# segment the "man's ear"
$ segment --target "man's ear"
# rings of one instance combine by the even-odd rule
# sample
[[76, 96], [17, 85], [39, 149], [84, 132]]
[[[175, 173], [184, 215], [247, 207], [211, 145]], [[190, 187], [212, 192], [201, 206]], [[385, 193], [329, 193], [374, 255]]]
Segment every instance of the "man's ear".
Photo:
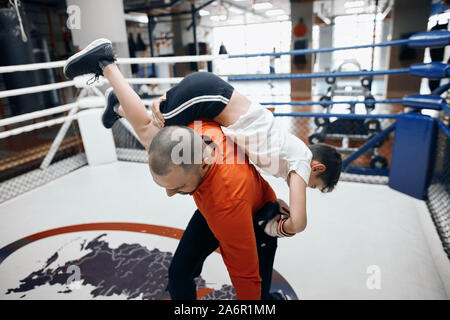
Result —
[[313, 172], [320, 173], [325, 171], [326, 170], [326, 166], [322, 163], [318, 161], [314, 160], [312, 160], [311, 163], [311, 171]]
[[[214, 158], [211, 153], [211, 148], [208, 147], [210, 146], [206, 146], [203, 151], [201, 168], [203, 169], [205, 167], [210, 165], [214, 162]], [[213, 155], [214, 154], [214, 150], [212, 150]]]

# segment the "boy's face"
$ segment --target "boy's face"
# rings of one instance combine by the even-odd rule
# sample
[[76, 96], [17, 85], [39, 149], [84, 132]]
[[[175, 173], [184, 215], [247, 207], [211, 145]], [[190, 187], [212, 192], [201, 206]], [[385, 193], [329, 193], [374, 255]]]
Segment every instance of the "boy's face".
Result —
[[308, 183], [308, 187], [312, 188], [313, 189], [317, 189], [321, 190], [325, 186], [324, 181], [320, 178], [317, 177], [317, 173], [315, 176], [311, 175]]
[[311, 170], [310, 177], [308, 183], [308, 187], [321, 190], [325, 187], [325, 183], [322, 179], [318, 177], [321, 173], [325, 171], [326, 169], [325, 165], [315, 160], [311, 160]]

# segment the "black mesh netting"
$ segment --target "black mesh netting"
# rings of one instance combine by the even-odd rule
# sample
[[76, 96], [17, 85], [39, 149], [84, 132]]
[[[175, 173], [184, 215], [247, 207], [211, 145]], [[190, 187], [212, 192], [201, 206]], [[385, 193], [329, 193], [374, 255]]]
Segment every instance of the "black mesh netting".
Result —
[[428, 198], [427, 203], [432, 218], [436, 227], [444, 249], [444, 250], [450, 260], [450, 139], [446, 136], [442, 130], [439, 130], [436, 145], [436, 149], [433, 172], [429, 187], [427, 191]]

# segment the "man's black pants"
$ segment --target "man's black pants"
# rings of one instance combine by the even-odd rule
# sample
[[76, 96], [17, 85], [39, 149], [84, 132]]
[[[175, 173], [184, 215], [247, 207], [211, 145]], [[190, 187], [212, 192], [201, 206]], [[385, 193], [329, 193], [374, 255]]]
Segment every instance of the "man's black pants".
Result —
[[[169, 278], [168, 289], [172, 300], [196, 300], [196, 286], [194, 279], [200, 275], [205, 259], [218, 248], [219, 243], [209, 228], [205, 219], [202, 215], [199, 210], [196, 210], [187, 227], [180, 241], [175, 253], [169, 269]], [[254, 228], [258, 252], [260, 276], [262, 280], [261, 289], [261, 299], [266, 300], [271, 300], [270, 290], [274, 259], [277, 246], [277, 238], [268, 236], [263, 230], [254, 223]]]

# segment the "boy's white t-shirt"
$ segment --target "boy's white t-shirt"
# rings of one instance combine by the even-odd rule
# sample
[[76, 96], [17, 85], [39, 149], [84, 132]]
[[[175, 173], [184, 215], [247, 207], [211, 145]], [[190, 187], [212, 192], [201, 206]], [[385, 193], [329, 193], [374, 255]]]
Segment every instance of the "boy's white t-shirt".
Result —
[[243, 115], [233, 124], [227, 127], [221, 127], [225, 135], [233, 140], [248, 156], [250, 161], [265, 172], [276, 177], [281, 177], [287, 181], [289, 172], [294, 171], [308, 184], [311, 169], [310, 165], [312, 157], [312, 153], [308, 147], [303, 141], [275, 123], [275, 118], [271, 111], [261, 106], [259, 103], [253, 102], [250, 107], [247, 113]]

